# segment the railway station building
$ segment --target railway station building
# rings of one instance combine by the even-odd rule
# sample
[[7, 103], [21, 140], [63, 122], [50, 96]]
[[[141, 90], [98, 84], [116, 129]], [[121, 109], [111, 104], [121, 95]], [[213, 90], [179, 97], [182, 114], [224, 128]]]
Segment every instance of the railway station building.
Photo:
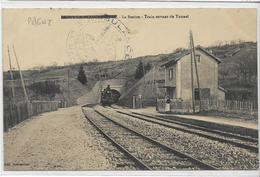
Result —
[[[192, 91], [191, 66], [191, 55], [190, 51], [186, 51], [177, 57], [171, 58], [165, 63], [161, 65], [165, 70], [165, 85], [162, 87], [165, 88], [166, 96], [167, 94], [170, 99], [192, 100], [192, 94], [191, 89]], [[197, 64], [197, 68], [200, 88], [200, 96], [202, 100], [210, 99], [225, 100], [225, 89], [221, 88], [218, 84], [218, 66], [221, 60], [208, 51], [199, 46], [195, 50], [195, 59]], [[195, 63], [193, 61], [193, 80], [194, 96], [195, 100], [199, 100], [199, 92], [198, 87], [195, 67]]]

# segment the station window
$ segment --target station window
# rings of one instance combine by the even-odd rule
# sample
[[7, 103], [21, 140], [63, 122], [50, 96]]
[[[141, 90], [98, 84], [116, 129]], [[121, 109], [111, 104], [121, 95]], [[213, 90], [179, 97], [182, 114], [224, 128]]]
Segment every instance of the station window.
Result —
[[173, 78], [173, 69], [169, 69], [169, 80], [172, 80]]

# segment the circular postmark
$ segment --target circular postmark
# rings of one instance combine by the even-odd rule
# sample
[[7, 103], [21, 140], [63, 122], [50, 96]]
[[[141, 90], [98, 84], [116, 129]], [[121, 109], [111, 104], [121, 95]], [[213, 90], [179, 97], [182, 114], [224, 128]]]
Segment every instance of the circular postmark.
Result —
[[129, 39], [129, 31], [127, 27], [122, 23], [122, 21], [116, 18], [109, 18], [105, 19], [89, 19], [78, 21], [74, 24], [76, 24], [74, 28], [70, 30], [67, 36], [66, 49], [67, 47], [67, 53], [69, 57], [72, 61], [93, 61], [100, 60], [105, 61], [114, 60], [123, 60], [132, 58], [132, 53], [133, 51], [130, 44]]

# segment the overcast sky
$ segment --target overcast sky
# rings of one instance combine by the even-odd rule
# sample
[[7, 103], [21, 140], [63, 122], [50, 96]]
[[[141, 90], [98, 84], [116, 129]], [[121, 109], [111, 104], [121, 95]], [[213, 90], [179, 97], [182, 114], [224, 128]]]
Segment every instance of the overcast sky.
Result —
[[[189, 30], [193, 31], [195, 45], [207, 46], [218, 43], [218, 41], [228, 41], [241, 39], [247, 41], [256, 41], [256, 9], [149, 9], [90, 9], [18, 9], [4, 9], [3, 16], [3, 47], [4, 71], [9, 69], [7, 49], [7, 45], [10, 45], [10, 52], [12, 63], [15, 61], [12, 46], [13, 44], [22, 69], [26, 69], [38, 66], [45, 66], [55, 64], [62, 65], [70, 63], [75, 63], [97, 59], [101, 60], [122, 59], [126, 53], [126, 46], [129, 44], [132, 50], [131, 57], [150, 55], [162, 53], [168, 53], [180, 47], [188, 48], [189, 39]], [[99, 15], [101, 14], [116, 14], [121, 21], [129, 30], [128, 38], [123, 35], [116, 27], [103, 20], [69, 19], [61, 19], [61, 15]], [[162, 18], [158, 19], [154, 18], [147, 19], [147, 18], [122, 19], [122, 15], [129, 16], [127, 15], [144, 17], [145, 14], [151, 16], [174, 16], [175, 18]], [[176, 18], [177, 15], [188, 16], [188, 18]], [[34, 19], [38, 19], [37, 23]]]

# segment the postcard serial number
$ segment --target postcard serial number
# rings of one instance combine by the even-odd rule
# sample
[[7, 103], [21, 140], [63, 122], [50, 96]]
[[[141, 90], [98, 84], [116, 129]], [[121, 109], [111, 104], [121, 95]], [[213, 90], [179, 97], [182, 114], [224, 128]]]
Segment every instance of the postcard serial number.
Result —
[[38, 17], [32, 16], [34, 17], [29, 17], [27, 18], [27, 22], [29, 25], [38, 26], [46, 25], [47, 26], [51, 26], [52, 22], [52, 19], [45, 18], [39, 17]]

